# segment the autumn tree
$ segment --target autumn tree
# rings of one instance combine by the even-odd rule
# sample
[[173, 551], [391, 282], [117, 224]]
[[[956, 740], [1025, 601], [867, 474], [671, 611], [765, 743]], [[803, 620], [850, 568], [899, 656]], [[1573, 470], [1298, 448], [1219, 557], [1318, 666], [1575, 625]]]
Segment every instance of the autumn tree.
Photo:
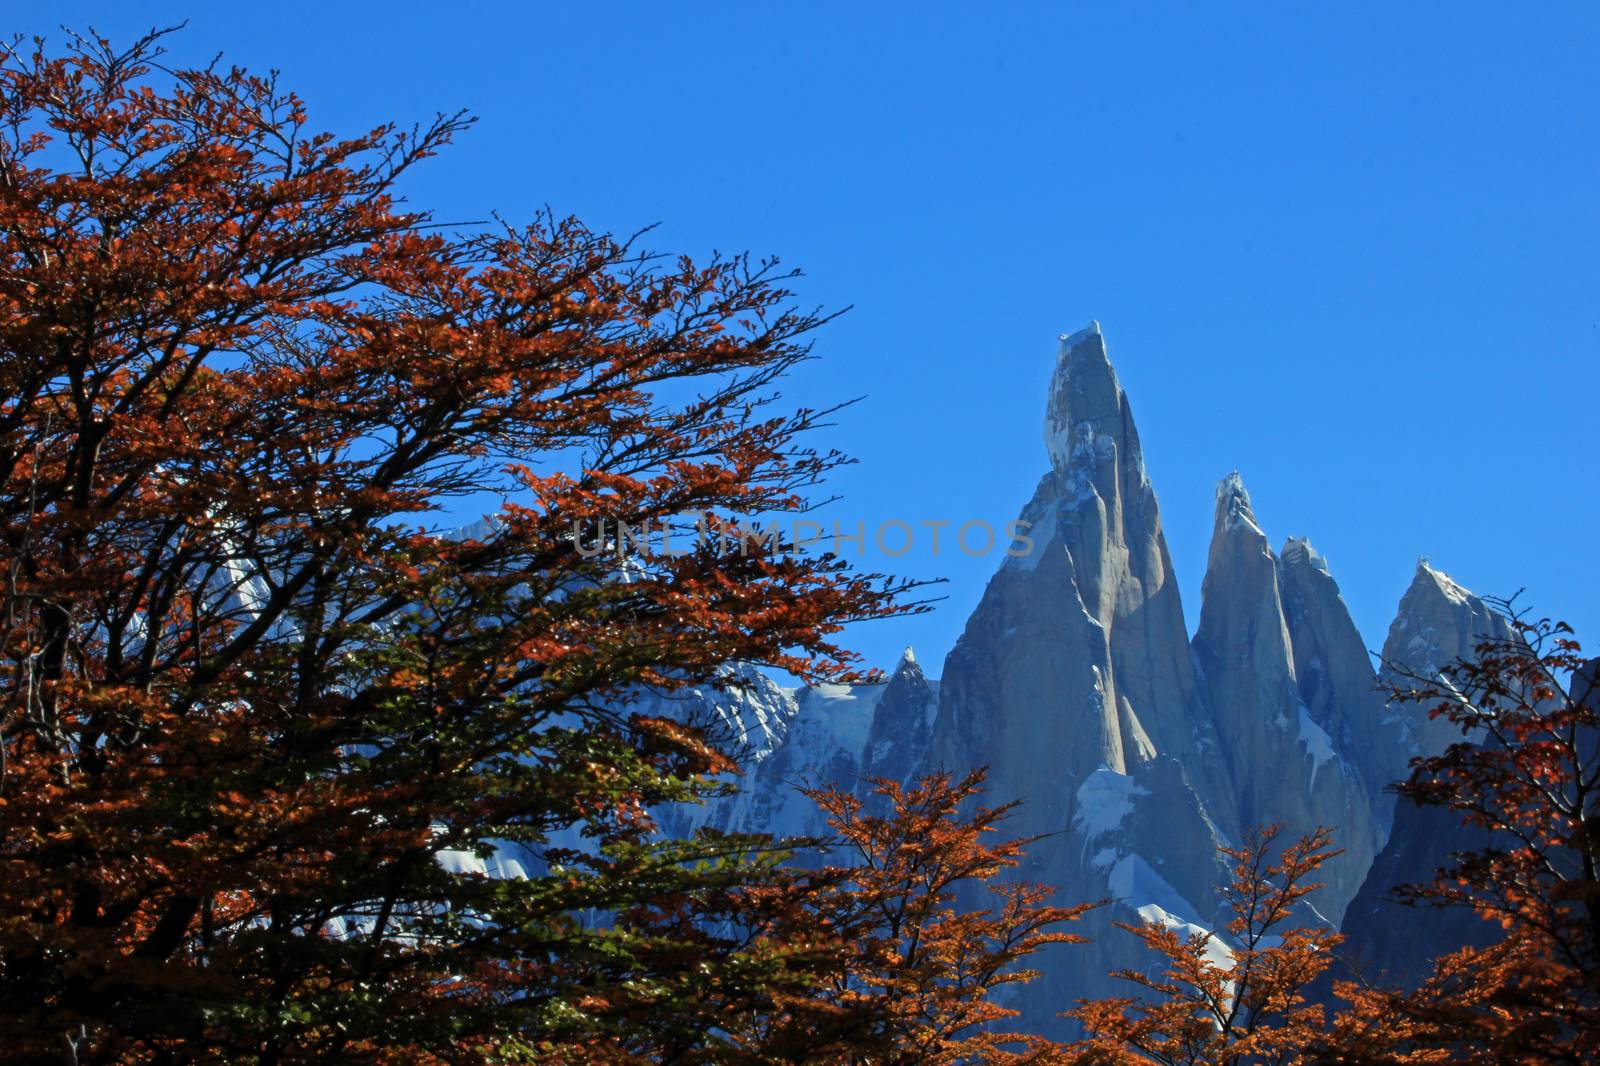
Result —
[[1505, 935], [1490, 945], [1464, 947], [1441, 957], [1420, 987], [1411, 992], [1344, 984], [1340, 991], [1351, 1003], [1329, 1058], [1350, 1062], [1588, 1063], [1600, 1056], [1600, 701], [1594, 662], [1587, 662], [1566, 624], [1531, 619], [1502, 602], [1511, 635], [1479, 642], [1471, 657], [1454, 661], [1432, 677], [1411, 676], [1396, 687], [1395, 698], [1417, 703], [1460, 728], [1463, 739], [1436, 756], [1418, 759], [1400, 792], [1415, 803], [1447, 809], [1480, 832], [1481, 848], [1456, 854], [1431, 882], [1398, 887], [1399, 898], [1416, 906], [1466, 907], [1499, 925]]
[[[746, 890], [772, 874], [744, 839], [651, 843], [652, 807], [690, 798], [726, 758], [679, 721], [627, 711], [629, 693], [725, 679], [721, 664], [743, 661], [839, 681], [856, 676], [836, 637], [843, 623], [893, 612], [890, 585], [827, 557], [758, 541], [732, 553], [688, 534], [686, 516], [793, 512], [841, 457], [804, 444], [821, 413], [777, 408], [774, 382], [803, 359], [821, 316], [794, 308], [785, 270], [746, 258], [667, 259], [562, 218], [491, 229], [441, 226], [397, 197], [404, 176], [466, 128], [464, 116], [340, 137], [314, 129], [305, 103], [274, 81], [233, 68], [168, 69], [156, 34], [124, 49], [86, 38], [56, 56], [21, 41], [0, 55], [0, 651], [0, 1050], [18, 1062], [585, 1060], [620, 1054], [689, 1060], [709, 1023], [803, 977], [809, 953], [723, 935]], [[622, 557], [602, 529], [616, 523], [678, 527], [677, 554]], [[452, 535], [455, 514], [495, 500], [494, 520]]]
[[1013, 1028], [1016, 1012], [1000, 1002], [1007, 988], [1038, 976], [1029, 964], [1046, 945], [1082, 942], [1067, 930], [1091, 905], [1060, 906], [1049, 902], [1054, 889], [1018, 880], [1015, 873], [1031, 839], [996, 838], [1015, 805], [975, 806], [986, 775], [981, 769], [959, 778], [938, 772], [905, 787], [888, 778], [872, 781], [871, 802], [836, 787], [804, 790], [826, 815], [832, 833], [826, 863], [806, 877], [805, 894], [769, 929], [779, 943], [800, 943], [805, 937], [833, 942], [841, 953], [826, 981], [775, 1002], [779, 1009], [750, 1016], [734, 1027], [738, 1046], [761, 1052], [757, 1061], [900, 1066], [1055, 1062], [1059, 1047]]
[[1085, 1064], [1161, 1063], [1165, 1066], [1217, 1066], [1221, 1064], [1297, 1062], [1317, 1040], [1325, 1022], [1324, 1008], [1309, 996], [1309, 988], [1330, 966], [1340, 935], [1322, 923], [1297, 924], [1308, 916], [1300, 903], [1322, 885], [1312, 879], [1321, 865], [1336, 855], [1330, 830], [1320, 829], [1287, 845], [1273, 858], [1282, 826], [1271, 826], [1251, 832], [1240, 846], [1220, 849], [1232, 862], [1231, 880], [1223, 894], [1232, 914], [1224, 936], [1209, 931], [1186, 932], [1160, 921], [1118, 925], [1139, 938], [1159, 962], [1160, 971], [1126, 970], [1113, 975], [1137, 985], [1138, 994], [1083, 1002], [1070, 1014], [1083, 1025], [1088, 1036], [1074, 1048], [1072, 1061]]

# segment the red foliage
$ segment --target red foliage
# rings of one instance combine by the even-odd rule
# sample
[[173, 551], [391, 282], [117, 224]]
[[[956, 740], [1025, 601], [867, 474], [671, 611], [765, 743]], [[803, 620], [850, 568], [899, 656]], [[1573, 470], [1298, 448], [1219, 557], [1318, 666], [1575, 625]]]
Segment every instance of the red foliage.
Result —
[[1118, 924], [1140, 938], [1162, 962], [1159, 976], [1131, 970], [1116, 974], [1140, 987], [1141, 994], [1083, 1003], [1071, 1013], [1084, 1025], [1089, 1037], [1074, 1048], [1071, 1061], [1089, 1064], [1160, 1063], [1169, 1066], [1200, 1066], [1297, 1062], [1317, 1040], [1324, 1022], [1324, 1010], [1308, 999], [1307, 988], [1330, 966], [1339, 935], [1321, 924], [1293, 925], [1300, 901], [1323, 885], [1311, 879], [1322, 864], [1338, 853], [1330, 847], [1332, 832], [1323, 828], [1286, 846], [1274, 862], [1272, 855], [1281, 825], [1254, 831], [1241, 846], [1221, 849], [1233, 862], [1231, 883], [1225, 894], [1233, 914], [1225, 938], [1213, 933], [1182, 934], [1164, 923]]
[[978, 770], [959, 780], [936, 773], [907, 788], [888, 780], [877, 781], [870, 803], [833, 787], [809, 791], [837, 836], [829, 855], [843, 864], [825, 866], [806, 880], [810, 887], [775, 925], [779, 940], [794, 941], [806, 930], [839, 946], [836, 966], [822, 984], [778, 1000], [779, 1011], [760, 1014], [738, 1029], [740, 1047], [759, 1052], [760, 1062], [869, 1063], [879, 1066], [935, 1066], [959, 1063], [1023, 1064], [1053, 1061], [1060, 1048], [1007, 1026], [1017, 1013], [996, 1001], [1000, 991], [1038, 976], [1027, 964], [1046, 945], [1083, 941], [1064, 929], [1092, 905], [1058, 906], [1047, 903], [1053, 889], [1013, 878], [1029, 839], [992, 840], [1014, 805], [966, 810], [980, 791], [985, 774]]
[[[0, 56], [0, 545], [4, 604], [0, 808], [0, 1047], [91, 1061], [355, 1059], [527, 1053], [528, 1031], [583, 1043], [595, 989], [712, 985], [736, 994], [740, 945], [632, 913], [641, 893], [715, 899], [748, 879], [717, 844], [648, 850], [649, 806], [693, 796], [695, 776], [728, 764], [693, 731], [617, 710], [635, 687], [707, 682], [729, 660], [762, 663], [812, 677], [850, 678], [840, 625], [894, 611], [886, 584], [830, 557], [766, 550], [629, 560], [581, 549], [595, 521], [791, 510], [840, 458], [802, 445], [816, 411], [776, 412], [771, 383], [808, 354], [804, 338], [822, 319], [794, 310], [775, 263], [663, 260], [567, 219], [484, 232], [437, 227], [396, 200], [396, 183], [467, 124], [461, 116], [341, 138], [311, 129], [305, 104], [270, 79], [221, 68], [167, 71], [154, 36], [125, 51], [87, 40], [59, 58], [19, 48]], [[590, 841], [565, 872], [505, 880], [450, 874], [435, 857], [507, 840], [537, 854], [555, 832]], [[440, 510], [503, 498], [497, 521], [469, 539], [440, 532]], [[586, 911], [622, 916], [602, 930], [573, 917]]]

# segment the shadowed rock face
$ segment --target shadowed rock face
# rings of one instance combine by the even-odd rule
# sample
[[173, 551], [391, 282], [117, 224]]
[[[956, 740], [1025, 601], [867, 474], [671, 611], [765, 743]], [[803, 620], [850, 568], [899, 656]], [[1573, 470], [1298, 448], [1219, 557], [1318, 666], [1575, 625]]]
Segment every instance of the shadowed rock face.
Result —
[[1456, 813], [1438, 807], [1422, 808], [1403, 801], [1395, 808], [1392, 835], [1371, 865], [1367, 877], [1347, 909], [1340, 929], [1346, 939], [1340, 950], [1350, 970], [1375, 982], [1413, 987], [1429, 972], [1430, 961], [1442, 952], [1464, 945], [1483, 946], [1493, 942], [1499, 930], [1464, 908], [1440, 909], [1402, 905], [1389, 896], [1396, 886], [1431, 881], [1436, 870], [1449, 864], [1451, 852], [1476, 850], [1486, 845], [1488, 834], [1462, 826]]
[[1333, 738], [1335, 745], [1353, 764], [1372, 795], [1376, 843], [1380, 845], [1388, 835], [1394, 798], [1384, 787], [1395, 778], [1393, 753], [1399, 742], [1395, 729], [1385, 721], [1386, 711], [1372, 659], [1325, 560], [1311, 545], [1307, 538], [1289, 538], [1278, 556], [1278, 577], [1285, 621], [1290, 635], [1299, 695], [1314, 721]]

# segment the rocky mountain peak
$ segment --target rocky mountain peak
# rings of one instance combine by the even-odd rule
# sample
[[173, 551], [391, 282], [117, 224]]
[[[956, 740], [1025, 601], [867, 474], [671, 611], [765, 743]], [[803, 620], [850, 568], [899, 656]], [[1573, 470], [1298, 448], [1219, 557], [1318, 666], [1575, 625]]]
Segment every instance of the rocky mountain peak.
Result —
[[1285, 567], [1304, 567], [1331, 576], [1331, 572], [1326, 559], [1312, 545], [1308, 537], [1289, 536], [1279, 553], [1280, 564]]
[[[1197, 642], [1224, 655], [1241, 653], [1240, 637], [1255, 645], [1256, 662], [1277, 674], [1288, 675], [1288, 638], [1281, 615], [1275, 561], [1264, 532], [1256, 520], [1249, 494], [1237, 470], [1220, 479], [1216, 490], [1214, 527], [1202, 589], [1202, 605]], [[1259, 656], [1278, 660], [1273, 665]]]
[[[1382, 649], [1385, 682], [1406, 687], [1408, 677], [1432, 678], [1442, 667], [1456, 659], [1470, 656], [1484, 638], [1503, 639], [1512, 635], [1506, 620], [1483, 601], [1424, 558], [1419, 559], [1411, 584], [1402, 598]], [[1428, 718], [1427, 709], [1413, 705], [1391, 705], [1386, 719], [1401, 736], [1403, 757], [1435, 754], [1461, 737], [1458, 729], [1446, 720]]]
[[889, 778], [903, 782], [911, 777], [927, 754], [937, 703], [937, 684], [926, 677], [911, 648], [906, 647], [876, 703], [872, 721], [861, 755], [861, 772], [864, 779]]
[[1249, 494], [1238, 471], [1233, 471], [1219, 481], [1215, 495], [1215, 527], [1216, 531], [1246, 528], [1258, 534], [1262, 533], [1254, 515]]
[[1420, 556], [1413, 581], [1413, 587], [1418, 589], [1420, 594], [1439, 598], [1455, 607], [1463, 607], [1470, 606], [1471, 602], [1476, 599], [1471, 592], [1456, 582], [1447, 574], [1432, 566], [1427, 556]]
[[[1378, 978], [1410, 985], [1425, 975], [1428, 960], [1451, 946], [1491, 943], [1496, 929], [1463, 908], [1428, 909], [1403, 906], [1390, 896], [1395, 886], [1429, 880], [1436, 870], [1450, 863], [1452, 853], [1477, 849], [1489, 842], [1483, 830], [1464, 825], [1453, 811], [1401, 801], [1393, 809], [1391, 830], [1345, 916], [1345, 952], [1361, 970]], [[1433, 678], [1446, 663], [1471, 656], [1484, 637], [1503, 639], [1513, 635], [1503, 616], [1424, 558], [1419, 559], [1412, 581], [1402, 598], [1383, 649], [1382, 687], [1409, 688], [1412, 678]], [[1410, 757], [1436, 754], [1464, 737], [1460, 729], [1444, 718], [1430, 718], [1427, 705], [1391, 702], [1385, 710], [1389, 780], [1407, 777]]]
[[1283, 614], [1290, 637], [1296, 683], [1302, 704], [1314, 723], [1331, 737], [1340, 756], [1367, 787], [1371, 798], [1373, 840], [1380, 845], [1389, 830], [1394, 798], [1383, 787], [1401, 775], [1405, 765], [1395, 757], [1400, 743], [1392, 727], [1387, 724], [1372, 658], [1344, 600], [1327, 559], [1303, 537], [1289, 537], [1280, 553], [1277, 566]]
[[1481, 638], [1506, 636], [1510, 632], [1503, 619], [1483, 601], [1423, 557], [1418, 560], [1411, 584], [1403, 595], [1383, 647], [1383, 660], [1395, 669], [1411, 673], [1430, 674], [1452, 659], [1469, 654]]
[[1116, 482], [1105, 477], [1121, 464], [1132, 477], [1129, 489], [1144, 482], [1143, 463], [1126, 398], [1119, 383], [1097, 322], [1082, 330], [1062, 336], [1048, 397], [1044, 422], [1044, 439], [1052, 468], [1081, 494], [1093, 483], [1101, 499], [1108, 501], [1119, 492]]
[[[1309, 546], [1296, 546], [1296, 561], [1282, 574], [1238, 471], [1224, 477], [1217, 486], [1214, 533], [1203, 583], [1200, 623], [1192, 645], [1235, 790], [1239, 823], [1246, 826], [1284, 822], [1296, 836], [1322, 825], [1337, 825], [1343, 854], [1328, 863], [1319, 909], [1335, 918], [1353, 896], [1383, 835], [1373, 810], [1374, 789], [1364, 775], [1355, 718], [1372, 718], [1376, 707], [1347, 691], [1351, 684], [1371, 686], [1371, 671], [1331, 576], [1310, 566]], [[1341, 676], [1335, 693], [1330, 665]]]

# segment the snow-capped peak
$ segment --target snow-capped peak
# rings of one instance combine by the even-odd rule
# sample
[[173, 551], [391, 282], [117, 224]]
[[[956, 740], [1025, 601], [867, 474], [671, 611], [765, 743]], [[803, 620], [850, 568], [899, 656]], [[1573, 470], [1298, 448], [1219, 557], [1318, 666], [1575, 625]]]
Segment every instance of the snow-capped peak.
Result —
[[1470, 604], [1474, 597], [1471, 592], [1456, 582], [1444, 572], [1432, 566], [1427, 556], [1420, 556], [1417, 565], [1417, 580], [1429, 580], [1450, 603], [1460, 606]]
[[1062, 335], [1049, 393], [1043, 437], [1053, 467], [1071, 480], [1086, 485], [1097, 467], [1116, 456], [1119, 446], [1127, 448], [1127, 458], [1139, 464], [1142, 473], [1142, 458], [1137, 455], [1137, 443], [1125, 425], [1123, 394], [1097, 321], [1080, 331]]
[[1096, 320], [1091, 320], [1088, 326], [1070, 334], [1065, 333], [1058, 336], [1064, 353], [1090, 337], [1102, 337], [1100, 323]]
[[1218, 529], [1231, 529], [1246, 527], [1259, 534], [1262, 532], [1254, 516], [1249, 494], [1245, 487], [1239, 472], [1235, 470], [1219, 481], [1216, 492], [1216, 522]]

